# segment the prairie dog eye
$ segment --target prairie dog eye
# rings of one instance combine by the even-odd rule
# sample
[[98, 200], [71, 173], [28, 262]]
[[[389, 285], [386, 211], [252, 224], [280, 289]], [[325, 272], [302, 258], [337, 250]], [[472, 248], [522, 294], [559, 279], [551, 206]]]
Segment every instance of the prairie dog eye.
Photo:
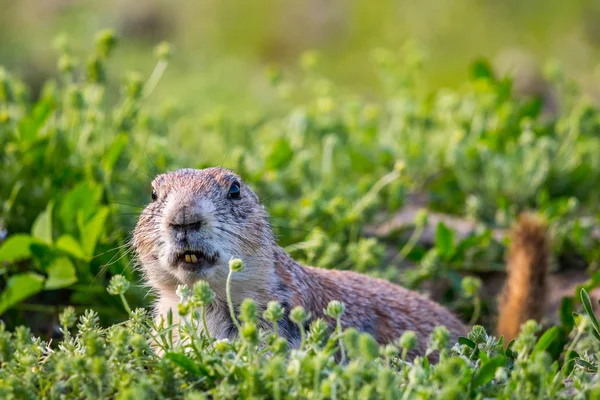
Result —
[[236, 181], [234, 181], [231, 185], [229, 189], [228, 196], [230, 199], [234, 199], [236, 200], [241, 198], [240, 188], [240, 184]]
[[153, 187], [151, 195], [152, 201], [156, 201], [158, 199], [158, 195], [155, 189]]

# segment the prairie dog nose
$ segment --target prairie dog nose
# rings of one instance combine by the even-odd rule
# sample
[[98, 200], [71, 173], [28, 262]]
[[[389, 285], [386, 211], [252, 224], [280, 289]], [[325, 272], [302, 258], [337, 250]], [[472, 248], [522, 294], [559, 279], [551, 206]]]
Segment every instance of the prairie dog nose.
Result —
[[195, 202], [184, 202], [174, 198], [169, 204], [165, 211], [165, 222], [170, 229], [176, 231], [193, 230], [197, 230], [206, 224], [205, 211], [201, 205]]
[[192, 221], [188, 223], [184, 223], [180, 224], [170, 223], [169, 225], [171, 229], [178, 230], [197, 230], [201, 228], [204, 224], [204, 220], [200, 218], [200, 219]]

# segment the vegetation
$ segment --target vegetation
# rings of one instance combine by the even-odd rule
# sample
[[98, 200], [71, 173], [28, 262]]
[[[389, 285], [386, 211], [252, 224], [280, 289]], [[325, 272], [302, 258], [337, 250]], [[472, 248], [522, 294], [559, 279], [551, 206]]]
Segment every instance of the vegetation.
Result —
[[[155, 324], [144, 309], [131, 310], [124, 296], [130, 283], [118, 274], [110, 282], [108, 292], [121, 298], [130, 315], [128, 321], [104, 329], [99, 327], [97, 314], [90, 310], [78, 318], [72, 307], [66, 308], [59, 317], [63, 339], [53, 349], [48, 342], [32, 338], [29, 329], [22, 327], [11, 333], [0, 329], [0, 394], [5, 398], [196, 398], [382, 398], [389, 399], [430, 398], [530, 398], [595, 398], [599, 393], [597, 352], [600, 340], [600, 330], [586, 291], [581, 291], [588, 319], [577, 315], [576, 329], [567, 344], [563, 359], [555, 361], [548, 351], [559, 334], [558, 326], [548, 330], [536, 341], [538, 326], [533, 320], [525, 324], [518, 338], [508, 345], [487, 334], [483, 327], [475, 325], [469, 335], [450, 348], [449, 333], [444, 327], [435, 328], [426, 354], [439, 356], [439, 362], [432, 366], [427, 358], [419, 357], [407, 362], [406, 353], [416, 346], [415, 332], [407, 331], [395, 343], [380, 347], [374, 339], [351, 328], [342, 331], [339, 320], [345, 309], [341, 303], [332, 301], [324, 311], [328, 317], [338, 320], [337, 328], [330, 336], [327, 323], [321, 319], [313, 321], [308, 332], [303, 332], [307, 314], [300, 306], [292, 310], [289, 315], [302, 332], [303, 340], [299, 349], [289, 350], [285, 339], [277, 335], [276, 323], [283, 315], [283, 308], [276, 302], [270, 303], [264, 313], [265, 319], [273, 323], [274, 330], [263, 331], [257, 327], [257, 306], [250, 298], [243, 301], [236, 324], [242, 333], [236, 341], [216, 340], [199, 332], [205, 307], [212, 302], [214, 294], [204, 281], [197, 282], [193, 288], [180, 287], [179, 324], [173, 324], [173, 315]], [[242, 269], [241, 260], [231, 260], [230, 275]], [[585, 353], [581, 355], [576, 351], [584, 343]], [[230, 312], [234, 313], [234, 305], [229, 302]]]
[[[569, 268], [575, 259], [586, 266], [590, 279], [584, 286], [588, 291], [599, 285], [600, 242], [597, 234], [600, 169], [600, 112], [553, 63], [546, 71], [559, 106], [549, 111], [543, 98], [513, 96], [511, 79], [496, 76], [485, 60], [477, 60], [470, 68], [471, 78], [458, 90], [436, 90], [424, 96], [418, 86], [424, 65], [417, 49], [407, 46], [400, 53], [378, 50], [371, 55], [387, 94], [379, 101], [343, 91], [319, 71], [319, 55], [308, 52], [301, 59], [302, 78], [292, 79], [276, 68], [266, 71], [280, 107], [253, 116], [219, 110], [197, 118], [183, 115], [169, 103], [157, 105], [148, 102], [169, 61], [170, 47], [164, 43], [155, 48], [156, 66], [148, 77], [128, 72], [117, 85], [107, 78], [115, 75], [108, 61], [118, 39], [108, 30], [97, 35], [95, 50], [81, 63], [65, 38], [57, 40], [59, 75], [36, 96], [8, 70], [0, 71], [0, 313], [4, 322], [0, 336], [0, 390], [3, 398], [46, 397], [179, 396], [252, 397], [269, 392], [268, 397], [385, 397], [389, 398], [456, 397], [584, 397], [596, 393], [599, 328], [584, 290], [585, 315], [573, 315], [580, 296], [564, 299], [559, 325], [543, 332], [538, 324], [526, 323], [520, 336], [508, 349], [479, 325], [458, 344], [448, 343], [447, 333], [439, 328], [431, 339], [430, 351], [440, 353], [440, 364], [431, 367], [425, 359], [403, 362], [413, 340], [409, 332], [394, 345], [380, 349], [370, 337], [351, 330], [328, 335], [321, 321], [313, 324], [300, 350], [288, 351], [274, 332], [257, 332], [255, 306], [246, 301], [242, 314], [242, 338], [232, 343], [212, 340], [191, 329], [202, 323], [195, 311], [210, 301], [210, 290], [201, 284], [181, 291], [183, 323], [155, 326], [141, 306], [148, 304], [147, 290], [139, 282], [128, 241], [137, 215], [150, 196], [149, 183], [155, 173], [180, 166], [199, 167], [222, 164], [237, 171], [255, 189], [270, 212], [279, 243], [299, 261], [326, 268], [352, 269], [418, 288], [432, 282], [448, 282], [441, 300], [466, 320], [489, 325], [495, 302], [482, 300], [480, 273], [503, 270], [502, 243], [491, 230], [508, 227], [520, 211], [533, 208], [549, 221], [557, 268]], [[430, 211], [449, 213], [478, 223], [477, 231], [464, 239], [443, 223], [437, 226], [433, 247], [418, 241]], [[412, 203], [416, 193], [427, 199], [409, 231], [374, 237], [366, 231]], [[194, 160], [173, 149], [196, 147]], [[151, 336], [157, 338], [163, 357], [147, 344]], [[333, 318], [341, 311], [334, 303], [329, 312]], [[273, 304], [269, 318], [275, 319], [279, 309]], [[294, 318], [302, 325], [303, 313], [298, 309]], [[333, 358], [343, 348], [341, 361]]]

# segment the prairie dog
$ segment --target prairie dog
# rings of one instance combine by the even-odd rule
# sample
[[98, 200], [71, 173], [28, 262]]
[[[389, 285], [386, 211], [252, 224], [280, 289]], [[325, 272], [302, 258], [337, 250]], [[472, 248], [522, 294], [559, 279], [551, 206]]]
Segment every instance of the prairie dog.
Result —
[[[408, 356], [424, 355], [428, 339], [435, 326], [442, 325], [447, 327], [453, 341], [466, 333], [466, 328], [458, 318], [445, 308], [422, 295], [386, 281], [350, 271], [328, 270], [302, 265], [295, 261], [276, 243], [267, 214], [255, 193], [232, 171], [221, 168], [208, 168], [203, 170], [183, 169], [159, 175], [152, 183], [152, 202], [142, 211], [134, 232], [133, 245], [148, 283], [157, 292], [158, 298], [155, 308], [157, 313], [164, 314], [171, 308], [176, 316], [178, 300], [175, 291], [178, 284], [192, 286], [198, 279], [207, 281], [215, 293], [215, 301], [207, 310], [207, 324], [210, 335], [217, 338], [233, 338], [238, 334], [229, 314], [225, 288], [229, 267], [229, 260], [233, 257], [242, 259], [245, 267], [243, 271], [232, 275], [232, 301], [236, 307], [247, 297], [254, 299], [259, 309], [264, 309], [269, 301], [276, 300], [285, 308], [285, 316], [279, 323], [280, 334], [286, 338], [291, 346], [298, 346], [300, 339], [299, 328], [289, 320], [289, 311], [296, 306], [303, 306], [313, 318], [323, 317], [333, 328], [335, 321], [323, 315], [323, 311], [331, 300], [340, 300], [346, 307], [341, 321], [344, 328], [352, 327], [373, 335], [379, 343], [386, 344], [399, 338], [405, 330], [416, 331], [419, 345]], [[260, 325], [266, 328], [271, 324], [261, 320]]]

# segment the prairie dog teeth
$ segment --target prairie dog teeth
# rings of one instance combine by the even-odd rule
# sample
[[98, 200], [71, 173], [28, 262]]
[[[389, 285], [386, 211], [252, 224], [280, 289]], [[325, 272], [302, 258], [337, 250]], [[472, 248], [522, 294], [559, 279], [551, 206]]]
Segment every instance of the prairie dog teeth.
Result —
[[190, 256], [191, 260], [192, 263], [196, 263], [198, 260], [195, 254], [193, 254]]
[[191, 256], [188, 254], [185, 255], [185, 260], [187, 263], [191, 263], [192, 262], [191, 260]]

